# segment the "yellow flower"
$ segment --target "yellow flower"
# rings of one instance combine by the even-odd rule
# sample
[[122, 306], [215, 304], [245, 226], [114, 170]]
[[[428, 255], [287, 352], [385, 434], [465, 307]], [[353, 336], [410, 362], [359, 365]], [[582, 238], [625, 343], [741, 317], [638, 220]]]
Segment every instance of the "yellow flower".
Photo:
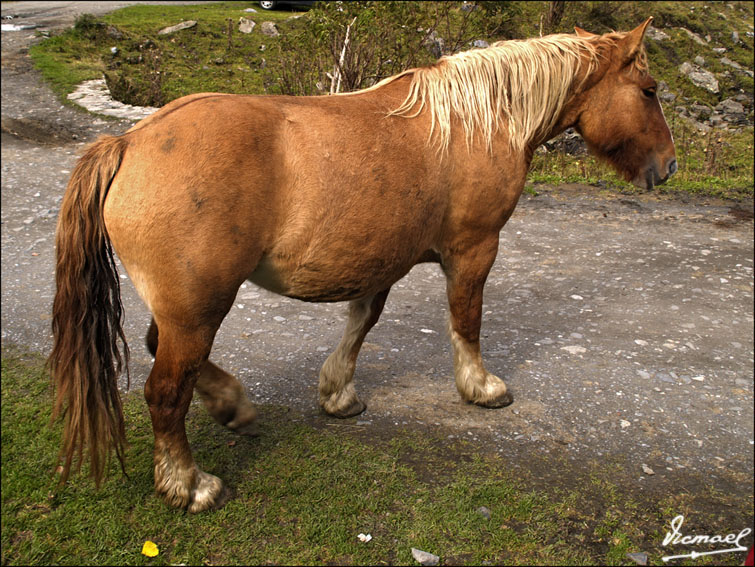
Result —
[[157, 545], [153, 542], [148, 540], [144, 544], [141, 553], [149, 557], [154, 557], [158, 555], [159, 551]]

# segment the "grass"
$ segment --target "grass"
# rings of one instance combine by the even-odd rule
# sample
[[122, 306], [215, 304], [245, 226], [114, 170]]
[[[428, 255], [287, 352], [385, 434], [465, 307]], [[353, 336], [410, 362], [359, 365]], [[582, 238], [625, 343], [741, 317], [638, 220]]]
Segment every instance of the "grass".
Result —
[[[220, 2], [207, 5], [190, 5], [134, 6], [115, 11], [99, 19], [86, 15], [79, 17], [74, 28], [32, 47], [30, 53], [35, 65], [57, 93], [64, 97], [84, 80], [101, 78], [106, 75], [111, 90], [118, 91], [118, 99], [131, 104], [160, 106], [178, 97], [198, 92], [264, 93], [261, 70], [265, 67], [268, 47], [278, 39], [262, 35], [257, 29], [249, 35], [238, 32], [239, 17], [254, 17], [259, 26], [264, 19], [284, 28], [296, 26], [295, 12], [246, 13], [244, 9], [251, 8], [262, 11], [256, 2]], [[167, 35], [158, 35], [158, 30], [189, 19], [197, 21], [197, 26]], [[111, 53], [112, 47], [118, 47], [118, 54]]]
[[[58, 492], [53, 474], [61, 427], [49, 427], [51, 393], [41, 357], [13, 347], [3, 347], [2, 366], [2, 565], [173, 564], [413, 564], [412, 546], [441, 556], [441, 564], [627, 564], [626, 552], [646, 551], [654, 564], [661, 564], [663, 530], [676, 512], [704, 518], [701, 531], [719, 533], [722, 528], [753, 520], [751, 503], [704, 488], [694, 498], [682, 489], [657, 500], [620, 488], [621, 465], [601, 462], [582, 478], [566, 460], [532, 463], [532, 474], [513, 473], [505, 461], [473, 445], [447, 439], [446, 432], [393, 431], [389, 434], [320, 417], [313, 423], [279, 406], [260, 407], [261, 435], [256, 438], [241, 438], [217, 426], [199, 406], [192, 406], [186, 424], [195, 457], [204, 469], [222, 477], [234, 495], [222, 509], [195, 515], [169, 508], [153, 494], [151, 420], [139, 393], [125, 395], [129, 478], [122, 477], [115, 463], [99, 492], [84, 475], [76, 475]], [[568, 469], [570, 482], [542, 482], [537, 471]], [[140, 554], [146, 540], [155, 542], [161, 552], [153, 559]], [[716, 558], [726, 564], [738, 565], [742, 558], [731, 555]], [[358, 533], [373, 535], [369, 543], [358, 542]], [[482, 506], [489, 508], [489, 519], [479, 512]], [[713, 564], [705, 559], [694, 564]]]
[[[669, 125], [675, 140], [679, 170], [667, 183], [654, 189], [657, 194], [670, 195], [686, 193], [736, 200], [753, 198], [753, 127], [748, 127], [739, 132], [727, 132], [714, 130], [706, 134], [699, 133], [680, 119], [672, 118]], [[558, 152], [550, 152], [546, 154], [535, 153], [528, 177], [529, 186], [536, 184], [585, 183], [624, 193], [644, 192], [626, 181], [608, 166], [590, 155], [571, 156]], [[669, 111], [666, 116], [674, 116]]]

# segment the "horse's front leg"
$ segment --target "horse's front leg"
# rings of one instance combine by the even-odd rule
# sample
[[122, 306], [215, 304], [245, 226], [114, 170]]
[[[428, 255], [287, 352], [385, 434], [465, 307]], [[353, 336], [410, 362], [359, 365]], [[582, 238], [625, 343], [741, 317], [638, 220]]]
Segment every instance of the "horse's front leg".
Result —
[[352, 381], [358, 354], [367, 333], [377, 322], [382, 311], [390, 288], [373, 296], [350, 302], [348, 323], [342, 339], [335, 351], [328, 357], [321, 370], [319, 381], [319, 402], [324, 411], [336, 417], [344, 418], [359, 414], [366, 409], [365, 404], [359, 400]]
[[160, 335], [154, 365], [145, 386], [145, 397], [149, 407], [154, 433], [154, 461], [155, 489], [171, 506], [185, 508], [194, 513], [215, 507], [219, 502], [223, 486], [220, 479], [199, 469], [194, 461], [185, 431], [185, 418], [200, 371], [206, 362], [216, 329], [194, 329], [158, 321]]
[[498, 234], [474, 246], [459, 247], [443, 258], [443, 267], [447, 277], [447, 293], [450, 309], [449, 332], [454, 354], [454, 371], [457, 388], [463, 399], [481, 406], [493, 408], [502, 407], [511, 403], [513, 399], [504, 382], [486, 370], [482, 361], [479, 338], [480, 332], [484, 284], [495, 259], [498, 246]]

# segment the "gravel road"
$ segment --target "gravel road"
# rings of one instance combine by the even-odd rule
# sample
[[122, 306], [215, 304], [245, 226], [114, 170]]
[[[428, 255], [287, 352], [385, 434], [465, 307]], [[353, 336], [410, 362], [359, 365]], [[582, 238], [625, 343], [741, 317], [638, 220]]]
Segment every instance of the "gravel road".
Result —
[[[538, 196], [524, 196], [501, 236], [499, 256], [486, 286], [483, 328], [483, 355], [490, 370], [506, 380], [516, 400], [510, 407], [491, 411], [462, 403], [453, 383], [451, 350], [445, 332], [445, 281], [438, 267], [421, 265], [394, 286], [380, 321], [367, 338], [355, 375], [357, 388], [369, 408], [355, 423], [387, 433], [405, 427], [431, 428], [473, 442], [509, 457], [512, 465], [526, 467], [530, 455], [555, 454], [573, 464], [604, 459], [623, 463], [632, 487], [652, 486], [691, 490], [701, 482], [719, 485], [744, 498], [753, 498], [753, 202], [731, 203], [703, 199], [671, 200], [650, 196], [602, 196], [596, 188], [568, 186], [544, 189]], [[2, 32], [2, 340], [46, 355], [51, 347], [50, 314], [53, 295], [53, 236], [60, 200], [77, 155], [100, 134], [124, 132], [132, 123], [100, 117], [60, 104], [32, 69], [27, 53], [35, 31]], [[318, 413], [316, 387], [319, 367], [338, 341], [345, 324], [346, 306], [309, 304], [283, 298], [246, 283], [217, 337], [211, 358], [243, 380], [253, 401], [289, 406], [315, 420], [330, 420]], [[108, 11], [134, 2], [2, 2], [2, 14], [49, 30], [71, 25], [77, 12]], [[132, 350], [132, 388], [142, 387], [152, 361], [142, 343], [150, 317], [125, 275], [121, 275], [127, 316], [126, 331]]]

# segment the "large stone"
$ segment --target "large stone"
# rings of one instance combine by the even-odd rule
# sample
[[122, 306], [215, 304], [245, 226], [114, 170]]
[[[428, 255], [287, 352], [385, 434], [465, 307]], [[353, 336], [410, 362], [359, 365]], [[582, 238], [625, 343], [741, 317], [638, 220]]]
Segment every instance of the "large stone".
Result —
[[737, 70], [746, 74], [752, 78], [754, 74], [752, 70], [746, 69], [744, 68], [736, 62], [726, 57], [720, 58], [720, 62], [725, 65], [729, 66]]
[[239, 22], [239, 32], [248, 34], [252, 32], [256, 24], [253, 20], [242, 17], [240, 17]]
[[178, 24], [164, 28], [158, 31], [158, 35], [166, 35], [174, 32], [193, 27], [198, 23], [192, 20], [182, 22]]
[[689, 106], [690, 114], [691, 114], [699, 119], [705, 119], [709, 117], [712, 113], [711, 109], [707, 106], [695, 103]]
[[727, 98], [719, 103], [716, 107], [716, 111], [726, 114], [727, 113], [744, 113], [745, 111], [744, 106], [738, 102], [730, 98]]
[[701, 45], [707, 45], [704, 39], [703, 39], [697, 34], [685, 28], [681, 27], [679, 29], [686, 33], [692, 40]]
[[741, 103], [729, 98], [721, 102], [716, 107], [716, 112], [720, 114], [723, 120], [728, 123], [734, 125], [747, 125], [749, 122], [745, 108]]
[[652, 26], [648, 26], [645, 34], [650, 40], [660, 41], [664, 40], [669, 39], [669, 35], [663, 31], [659, 29]]
[[440, 560], [439, 556], [415, 548], [411, 548], [412, 555], [415, 560], [419, 563], [424, 566], [433, 566], [438, 565]]
[[703, 88], [714, 94], [718, 94], [720, 90], [718, 81], [713, 74], [703, 69], [698, 66], [688, 62], [684, 62], [679, 68], [680, 72], [688, 77], [689, 80], [698, 87]]
[[104, 79], [96, 79], [82, 82], [77, 87], [74, 92], [69, 94], [67, 98], [79, 105], [94, 113], [103, 114], [120, 118], [125, 118], [133, 120], [139, 120], [144, 118], [157, 111], [159, 108], [151, 107], [143, 107], [128, 105], [112, 99], [108, 88]]
[[265, 35], [271, 37], [276, 37], [280, 35], [280, 33], [275, 23], [271, 21], [264, 21], [260, 27], [260, 31]]

